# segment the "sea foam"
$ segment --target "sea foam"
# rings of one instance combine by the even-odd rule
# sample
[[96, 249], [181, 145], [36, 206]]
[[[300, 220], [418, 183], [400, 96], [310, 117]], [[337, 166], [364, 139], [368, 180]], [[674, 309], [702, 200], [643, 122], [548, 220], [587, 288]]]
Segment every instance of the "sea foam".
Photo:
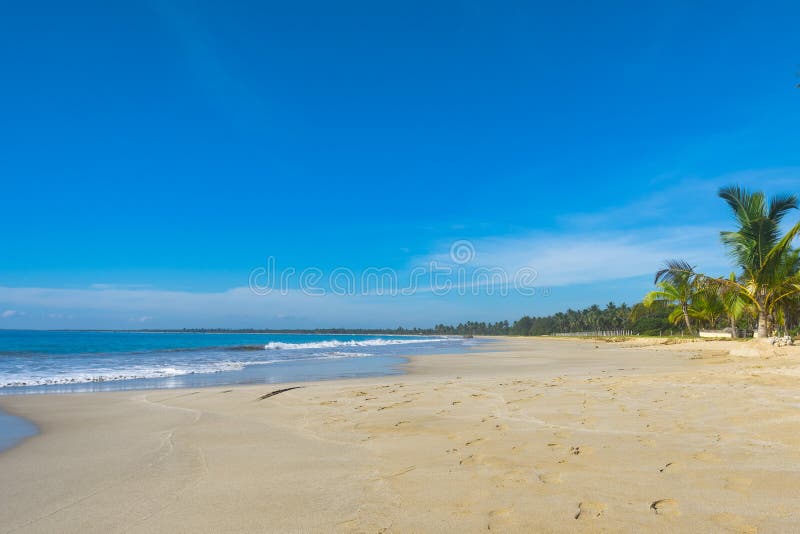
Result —
[[270, 342], [263, 347], [267, 350], [293, 350], [348, 347], [374, 347], [391, 345], [412, 344], [438, 342], [445, 341], [446, 338], [406, 339], [381, 339], [377, 338], [375, 339], [342, 341], [334, 340], [318, 342], [300, 343]]

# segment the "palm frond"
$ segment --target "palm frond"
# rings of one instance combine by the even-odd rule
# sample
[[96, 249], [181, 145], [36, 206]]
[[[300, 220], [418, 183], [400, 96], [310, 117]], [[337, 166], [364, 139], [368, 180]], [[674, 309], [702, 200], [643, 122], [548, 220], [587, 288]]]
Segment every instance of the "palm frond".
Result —
[[674, 284], [690, 282], [692, 277], [696, 274], [693, 266], [684, 260], [678, 259], [672, 259], [664, 261], [665, 267], [656, 272], [654, 283], [658, 283], [662, 281], [667, 281]]
[[768, 216], [771, 219], [779, 223], [782, 219], [790, 210], [798, 208], [798, 197], [795, 195], [778, 195], [771, 198]]

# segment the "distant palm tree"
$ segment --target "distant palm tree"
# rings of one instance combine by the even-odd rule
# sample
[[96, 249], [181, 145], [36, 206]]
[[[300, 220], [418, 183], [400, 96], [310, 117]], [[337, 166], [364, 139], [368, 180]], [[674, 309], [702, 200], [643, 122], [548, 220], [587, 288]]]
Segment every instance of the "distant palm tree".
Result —
[[787, 264], [792, 253], [791, 245], [800, 230], [800, 223], [796, 223], [781, 237], [779, 225], [789, 211], [798, 208], [798, 198], [794, 195], [775, 196], [767, 202], [762, 192], [750, 192], [737, 186], [721, 188], [718, 195], [728, 203], [740, 228], [736, 231], [722, 231], [721, 238], [730, 254], [742, 271], [739, 279], [712, 278], [704, 277], [703, 282], [736, 289], [755, 306], [758, 319], [758, 337], [766, 339], [770, 330], [769, 321], [782, 301], [800, 292], [800, 278], [797, 271], [787, 272]]
[[714, 329], [720, 317], [724, 316], [726, 312], [725, 303], [721, 297], [720, 292], [713, 288], [708, 288], [697, 291], [688, 309], [688, 314], [692, 317], [698, 319], [701, 323], [705, 322], [710, 329]]
[[696, 293], [695, 282], [696, 274], [693, 267], [683, 260], [667, 260], [664, 268], [657, 272], [654, 280], [658, 289], [650, 292], [644, 297], [643, 304], [647, 307], [658, 304], [675, 306], [668, 319], [674, 324], [679, 323], [682, 317], [689, 335], [693, 335], [689, 310]]
[[[738, 321], [748, 310], [750, 302], [742, 294], [739, 288], [732, 284], [730, 285], [724, 285], [717, 288], [724, 307], [725, 313], [729, 321], [732, 338], [737, 338], [738, 334], [736, 325]], [[729, 281], [736, 283], [736, 277], [735, 273], [731, 273], [729, 277]]]

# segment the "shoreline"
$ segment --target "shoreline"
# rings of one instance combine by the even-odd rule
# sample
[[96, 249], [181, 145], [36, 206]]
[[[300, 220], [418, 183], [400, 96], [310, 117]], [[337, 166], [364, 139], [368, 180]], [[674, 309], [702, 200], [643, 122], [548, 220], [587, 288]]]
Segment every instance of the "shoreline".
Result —
[[[158, 379], [145, 379], [87, 382], [83, 383], [28, 386], [21, 386], [10, 389], [21, 389], [17, 391], [8, 392], [0, 390], [0, 398], [33, 395], [61, 395], [148, 392], [160, 390], [193, 390], [218, 387], [232, 388], [263, 385], [254, 383], [214, 383], [192, 387], [146, 386], [151, 383], [158, 384]], [[21, 446], [26, 440], [42, 433], [36, 422], [11, 412], [0, 403], [0, 426], [7, 439], [0, 441], [0, 454], [15, 447]], [[381, 372], [374, 374], [367, 373], [359, 377], [332, 376], [327, 378], [320, 378], [270, 383], [269, 387], [291, 384], [382, 378], [409, 374], [408, 365], [411, 358], [417, 356], [392, 356], [402, 362], [389, 365]], [[101, 385], [110, 388], [93, 391], [83, 391], [79, 388], [93, 388]], [[502, 340], [503, 336], [478, 336], [486, 340]], [[434, 357], [438, 354], [421, 354], [422, 357]], [[465, 353], [473, 350], [477, 347], [465, 347]], [[124, 387], [129, 382], [136, 382], [132, 387]], [[66, 391], [53, 391], [64, 387]], [[69, 391], [72, 387], [76, 391]]]
[[[146, 389], [287, 382], [391, 374], [404, 355], [456, 352], [467, 348], [468, 343], [459, 338], [421, 336], [319, 335], [288, 336], [231, 334], [224, 344], [210, 344], [207, 336], [194, 335], [187, 341], [173, 337], [163, 343], [148, 333], [141, 333], [150, 337], [142, 341], [130, 341], [130, 335], [120, 341], [116, 336], [85, 340], [75, 336], [39, 338], [19, 336], [9, 340], [11, 348], [26, 343], [38, 348], [31, 351], [12, 352], [0, 373], [3, 377], [0, 395]], [[45, 348], [56, 343], [67, 348], [51, 353]], [[97, 349], [83, 351], [84, 344], [97, 343]], [[42, 352], [42, 358], [29, 357], [34, 354], [37, 350]]]
[[[499, 343], [462, 354], [409, 357], [403, 375], [297, 383], [1, 397], [0, 406], [37, 422], [42, 432], [0, 455], [0, 525], [25, 531], [170, 531], [179, 530], [310, 531], [479, 529], [564, 531], [585, 530], [786, 530], [800, 518], [792, 501], [794, 473], [790, 468], [800, 457], [800, 423], [794, 420], [800, 371], [794, 347], [756, 358], [729, 354], [748, 342], [703, 342], [643, 347], [586, 340], [502, 338]], [[299, 387], [262, 399], [267, 393], [290, 386]]]

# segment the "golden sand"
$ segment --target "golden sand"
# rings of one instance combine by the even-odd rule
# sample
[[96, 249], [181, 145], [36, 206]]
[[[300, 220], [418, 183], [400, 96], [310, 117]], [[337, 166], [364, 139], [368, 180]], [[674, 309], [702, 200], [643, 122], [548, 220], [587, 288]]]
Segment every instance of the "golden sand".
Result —
[[[562, 532], [786, 532], [800, 525], [800, 350], [792, 348], [774, 349], [755, 342], [698, 342], [668, 346], [649, 339], [614, 343], [552, 339], [509, 339], [480, 347], [481, 353], [413, 357], [404, 376], [295, 384], [83, 394], [0, 397], [0, 407], [37, 422], [43, 433], [0, 455], [0, 532], [435, 532], [439, 531]], [[290, 386], [303, 386], [262, 399], [267, 393]]]

